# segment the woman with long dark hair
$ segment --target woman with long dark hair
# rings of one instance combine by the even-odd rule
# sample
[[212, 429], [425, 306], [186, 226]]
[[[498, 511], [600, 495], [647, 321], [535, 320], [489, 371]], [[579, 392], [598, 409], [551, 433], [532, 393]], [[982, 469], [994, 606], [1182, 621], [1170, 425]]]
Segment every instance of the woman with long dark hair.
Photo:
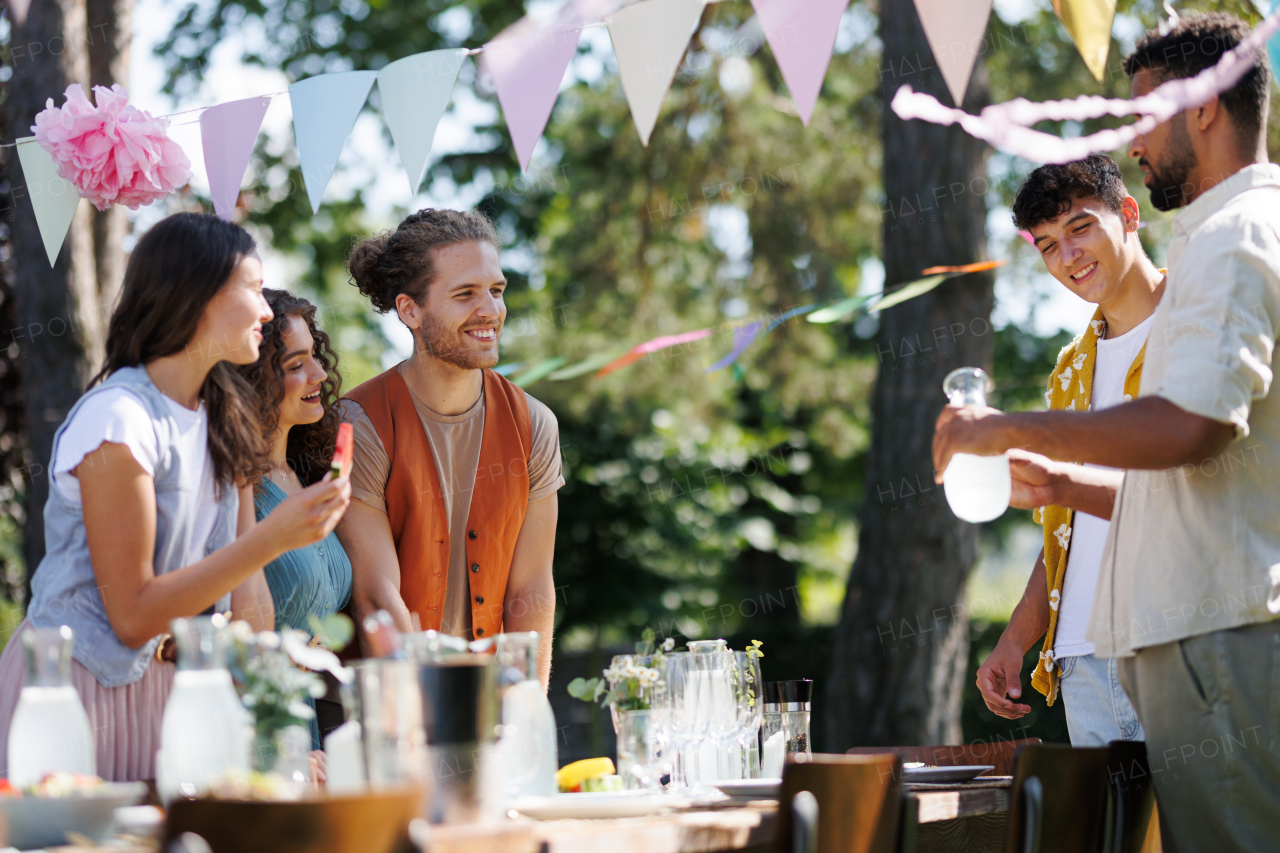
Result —
[[165, 218], [140, 238], [128, 262], [118, 305], [110, 321], [105, 366], [55, 434], [45, 518], [47, 553], [34, 575], [28, 615], [0, 657], [0, 762], [5, 760], [9, 724], [23, 683], [22, 631], [68, 624], [75, 632], [73, 676], [95, 735], [98, 774], [108, 780], [153, 779], [163, 708], [173, 679], [174, 665], [162, 658], [162, 641], [171, 619], [231, 608], [259, 627], [272, 627], [272, 614], [246, 605], [262, 599], [266, 584], [261, 568], [284, 553], [328, 537], [350, 501], [346, 478], [316, 483], [286, 500], [259, 525], [253, 518], [251, 484], [271, 459], [253, 390], [234, 366], [257, 361], [263, 326], [273, 315], [262, 294], [262, 265], [246, 230], [210, 215], [185, 213]]
[[[254, 485], [254, 501], [257, 520], [262, 521], [290, 497], [322, 479], [330, 469], [340, 417], [336, 406], [341, 395], [341, 377], [337, 369], [338, 358], [326, 333], [317, 325], [315, 305], [284, 290], [264, 289], [263, 294], [275, 317], [262, 327], [264, 337], [257, 361], [239, 369], [255, 391], [260, 425], [270, 445], [269, 466]], [[313, 544], [283, 554], [263, 568], [271, 599], [256, 608], [260, 612], [274, 610], [275, 630], [287, 627], [310, 631], [310, 616], [328, 617], [347, 605], [352, 587], [352, 567], [335, 533]], [[313, 747], [319, 748], [319, 734], [342, 722], [341, 704], [317, 699], [319, 719], [312, 724]], [[242, 606], [253, 608], [255, 604], [246, 600]]]

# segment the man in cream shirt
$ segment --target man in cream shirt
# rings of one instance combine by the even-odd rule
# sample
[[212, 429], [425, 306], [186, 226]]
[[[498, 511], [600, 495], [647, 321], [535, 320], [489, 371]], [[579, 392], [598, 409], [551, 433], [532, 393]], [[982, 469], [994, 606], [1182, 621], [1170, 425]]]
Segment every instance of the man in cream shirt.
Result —
[[[1121, 680], [1146, 731], [1166, 850], [1276, 850], [1280, 809], [1280, 389], [1273, 388], [1276, 340], [1280, 337], [1280, 168], [1267, 162], [1265, 143], [1270, 77], [1264, 55], [1234, 88], [1172, 118], [1132, 144], [1157, 209], [1183, 208], [1174, 221], [1166, 293], [1156, 311], [1138, 399], [1097, 413], [1001, 413], [991, 409], [948, 407], [939, 418], [934, 439], [935, 464], [940, 473], [955, 452], [991, 454], [1019, 446], [1050, 457], [1128, 469], [1114, 512], [1088, 633], [1099, 657], [1118, 657]], [[1248, 36], [1248, 26], [1226, 14], [1186, 16], [1167, 33], [1149, 32], [1125, 63], [1136, 98], [1168, 79], [1192, 77]]]

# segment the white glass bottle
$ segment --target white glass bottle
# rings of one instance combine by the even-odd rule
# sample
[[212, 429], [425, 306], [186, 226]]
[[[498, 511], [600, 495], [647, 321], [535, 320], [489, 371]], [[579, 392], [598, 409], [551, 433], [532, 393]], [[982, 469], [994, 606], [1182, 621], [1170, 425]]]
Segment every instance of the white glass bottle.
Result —
[[239, 700], [229, 673], [224, 666], [227, 622], [220, 614], [171, 621], [171, 630], [179, 647], [179, 662], [162, 721], [161, 746], [156, 759], [157, 790], [165, 803], [180, 797], [194, 797], [204, 792], [213, 781], [229, 774], [249, 772], [248, 714]]
[[82, 701], [71, 680], [71, 666], [74, 638], [73, 630], [66, 625], [56, 628], [32, 628], [23, 634], [22, 639], [27, 659], [27, 679], [11, 721], [7, 751], [10, 782], [16, 787], [39, 783], [48, 772], [60, 771], [96, 775], [96, 756], [92, 729]]
[[[951, 459], [943, 475], [944, 489], [949, 505], [958, 518], [971, 522], [985, 522], [999, 517], [1008, 507], [1011, 495], [1011, 475], [1007, 455], [983, 456], [957, 452]], [[986, 396], [992, 389], [992, 382], [985, 372], [977, 368], [959, 368], [948, 374], [944, 381], [944, 390], [951, 405], [964, 406], [971, 405], [986, 406]]]
[[558, 769], [557, 729], [553, 710], [538, 677], [537, 662], [540, 637], [537, 632], [502, 633], [495, 639], [500, 682], [504, 688], [502, 703], [503, 751], [508, 764], [507, 781], [507, 796], [512, 797], [523, 795], [552, 796], [558, 791], [554, 775]]

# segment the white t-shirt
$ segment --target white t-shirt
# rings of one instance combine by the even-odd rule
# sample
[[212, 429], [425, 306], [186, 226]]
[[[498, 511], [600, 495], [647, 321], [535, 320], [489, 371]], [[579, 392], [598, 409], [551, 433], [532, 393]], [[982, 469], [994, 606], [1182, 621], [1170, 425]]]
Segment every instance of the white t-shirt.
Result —
[[[1086, 634], [1110, 522], [1077, 510], [1074, 514], [1073, 527], [1055, 638], [1054, 658], [1092, 654], [1095, 650], [1094, 644], [1087, 641]], [[1091, 411], [1108, 408], [1124, 402], [1124, 382], [1132, 363], [1148, 338], [1154, 319], [1154, 313], [1128, 333], [1115, 338], [1098, 340], [1091, 395]], [[1086, 466], [1103, 470], [1120, 470], [1091, 464]]]
[[[124, 388], [112, 387], [95, 393], [80, 407], [59, 440], [56, 458], [52, 467], [52, 481], [65, 499], [77, 506], [81, 505], [80, 481], [71, 471], [82, 463], [92, 465], [94, 452], [105, 442], [124, 444], [142, 468], [153, 477], [159, 457], [159, 442], [151, 416], [138, 398]], [[208, 420], [204, 403], [193, 411], [166, 397], [165, 399], [178, 427], [180, 451], [184, 459], [204, 459], [203, 472], [200, 480], [199, 513], [186, 564], [190, 565], [205, 557], [204, 549], [216, 522], [218, 511], [213, 463], [207, 449]]]

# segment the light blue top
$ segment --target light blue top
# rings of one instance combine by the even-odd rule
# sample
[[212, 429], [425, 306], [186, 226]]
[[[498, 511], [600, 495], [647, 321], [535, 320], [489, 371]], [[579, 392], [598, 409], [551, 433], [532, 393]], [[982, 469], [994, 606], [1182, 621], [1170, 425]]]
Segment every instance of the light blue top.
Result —
[[[26, 616], [34, 627], [70, 626], [75, 633], [74, 657], [84, 665], [104, 688], [132, 684], [144, 675], [160, 638], [153, 638], [137, 649], [130, 649], [118, 639], [107, 618], [88, 549], [82, 508], [66, 499], [57, 487], [50, 489], [44, 509], [46, 552], [32, 580], [32, 600]], [[185, 566], [199, 512], [201, 478], [205, 470], [206, 458], [185, 458], [177, 439], [180, 431], [164, 395], [157, 389], [142, 366], [123, 368], [78, 399], [55, 435], [51, 458], [56, 459], [61, 437], [86, 399], [106, 388], [122, 387], [137, 397], [149, 413], [155, 426], [159, 455], [154, 473], [156, 500], [156, 528], [153, 570], [156, 577]], [[202, 552], [207, 555], [235, 540], [239, 499], [238, 489], [221, 484], [218, 490], [217, 517]]]
[[[352, 571], [350, 562], [335, 533], [331, 532], [326, 538], [312, 545], [286, 552], [265, 567], [264, 572], [274, 602], [276, 631], [286, 627], [309, 631], [308, 616], [314, 614], [321, 618], [334, 613], [346, 606], [352, 590]], [[287, 498], [286, 492], [268, 480], [264, 489], [255, 493], [255, 513], [259, 522]]]

